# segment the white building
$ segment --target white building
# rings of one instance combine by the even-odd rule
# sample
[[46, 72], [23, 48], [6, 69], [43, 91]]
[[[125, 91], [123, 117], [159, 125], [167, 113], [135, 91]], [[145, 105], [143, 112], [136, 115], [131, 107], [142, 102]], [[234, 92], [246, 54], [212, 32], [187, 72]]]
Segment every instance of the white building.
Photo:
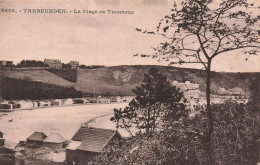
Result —
[[180, 83], [177, 81], [173, 81], [173, 86], [177, 86], [175, 87], [180, 88], [181, 91], [183, 91], [184, 95], [185, 98], [189, 100], [193, 100], [194, 99], [199, 98], [200, 91], [199, 88], [199, 84], [192, 83], [189, 81], [184, 82], [186, 83]]

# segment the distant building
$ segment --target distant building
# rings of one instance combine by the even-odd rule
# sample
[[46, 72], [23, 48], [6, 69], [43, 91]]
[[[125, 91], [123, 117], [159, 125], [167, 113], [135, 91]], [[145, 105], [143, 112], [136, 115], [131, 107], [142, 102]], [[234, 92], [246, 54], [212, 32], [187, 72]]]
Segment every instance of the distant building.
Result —
[[77, 69], [75, 68], [79, 67], [79, 61], [70, 61], [69, 64], [70, 65], [72, 69]]
[[34, 107], [33, 104], [34, 106], [33, 102], [29, 101], [18, 101], [14, 103], [13, 107], [14, 109], [19, 108], [24, 109], [33, 108]]
[[1, 103], [0, 105], [0, 109], [5, 109], [6, 110], [7, 109], [12, 110], [13, 108], [13, 104]]
[[44, 107], [52, 105], [51, 104], [51, 102], [49, 101], [39, 101], [38, 103], [38, 107]]
[[9, 67], [13, 65], [13, 61], [0, 61], [0, 66]]
[[89, 101], [90, 99], [90, 103], [97, 103], [98, 98], [90, 98]]
[[59, 106], [62, 105], [62, 100], [58, 99], [57, 99], [53, 101], [52, 100], [51, 105], [55, 106]]
[[110, 103], [112, 101], [110, 99], [104, 98], [98, 98], [97, 101], [97, 103], [106, 104]]
[[4, 146], [5, 140], [3, 137], [3, 134], [0, 130], [0, 146]]
[[61, 60], [55, 59], [45, 59], [44, 62], [44, 64], [48, 65], [49, 68], [58, 69], [62, 69], [62, 65]]
[[3, 134], [0, 130], [0, 138], [3, 138]]
[[72, 140], [69, 144], [66, 149], [66, 161], [69, 163], [76, 163], [79, 165], [83, 164], [87, 164], [93, 160], [105, 147], [107, 147], [112, 140], [118, 139], [122, 138], [120, 134], [116, 130], [112, 130], [83, 126], [76, 133], [72, 138], [71, 140]]
[[47, 137], [43, 132], [35, 132], [27, 138], [27, 143], [31, 143], [35, 144], [42, 145], [43, 140]]
[[244, 95], [245, 95], [245, 92], [243, 91], [244, 90], [238, 87], [234, 87], [236, 88], [229, 89], [227, 90], [233, 94], [231, 95], [241, 95], [239, 96]]
[[84, 99], [80, 98], [77, 98], [73, 100], [74, 104], [84, 104]]
[[70, 98], [68, 99], [62, 99], [61, 101], [61, 105], [71, 105], [75, 102], [72, 101], [74, 100]]
[[183, 90], [184, 96], [186, 99], [191, 100], [199, 97], [200, 90], [199, 89], [199, 84], [190, 83], [190, 81], [186, 81], [185, 83], [180, 83], [177, 81], [173, 81], [173, 84], [172, 85], [177, 87], [178, 89], [179, 87], [182, 92]]
[[65, 138], [64, 138], [58, 133], [51, 133], [48, 137], [43, 140], [43, 145], [44, 147], [48, 147], [54, 149], [62, 149], [64, 145], [65, 140], [66, 142]]
[[34, 102], [36, 101], [32, 102], [33, 106], [34, 107], [38, 107], [38, 102]]

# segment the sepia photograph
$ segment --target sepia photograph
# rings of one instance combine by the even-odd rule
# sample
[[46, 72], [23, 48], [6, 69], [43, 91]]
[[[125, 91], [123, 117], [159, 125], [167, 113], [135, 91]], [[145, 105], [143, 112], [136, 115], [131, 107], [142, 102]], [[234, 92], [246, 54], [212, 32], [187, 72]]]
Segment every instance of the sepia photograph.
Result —
[[205, 165], [260, 165], [260, 0], [54, 0], [0, 0], [0, 165]]

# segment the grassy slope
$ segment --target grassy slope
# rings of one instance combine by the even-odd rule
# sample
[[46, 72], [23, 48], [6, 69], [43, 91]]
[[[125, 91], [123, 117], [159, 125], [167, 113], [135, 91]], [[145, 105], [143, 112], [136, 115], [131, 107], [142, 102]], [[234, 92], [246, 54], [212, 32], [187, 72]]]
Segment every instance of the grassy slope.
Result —
[[[42, 82], [48, 84], [52, 84], [61, 86], [65, 87], [69, 87], [73, 86], [78, 90], [88, 93], [93, 93], [95, 89], [96, 94], [102, 94], [125, 95], [133, 95], [131, 90], [142, 82], [144, 73], [148, 73], [147, 72], [151, 66], [112, 66], [114, 67], [109, 67], [94, 69], [79, 69], [77, 72], [77, 79], [76, 83], [70, 82], [56, 75], [44, 70], [34, 70], [30, 69], [24, 70], [13, 70], [4, 71], [4, 75], [8, 77], [19, 79], [26, 79], [32, 81], [37, 81]], [[248, 90], [249, 82], [251, 78], [256, 76], [260, 76], [260, 73], [224, 73], [212, 72], [212, 87], [213, 93], [220, 87], [230, 88], [239, 87], [247, 91]], [[205, 74], [202, 70], [191, 69], [177, 68], [164, 66], [160, 66], [159, 70], [165, 74], [166, 74], [170, 81], [176, 80], [182, 82], [186, 81], [190, 81], [194, 83], [199, 83], [202, 91], [206, 90], [205, 89]]]
[[44, 83], [49, 84], [57, 85], [65, 87], [69, 87], [73, 86], [73, 83], [66, 80], [54, 74], [49, 72], [44, 69], [16, 69], [12, 70], [4, 70], [3, 73], [4, 77], [26, 80], [31, 81], [36, 81]]
[[5, 76], [2, 80], [2, 92], [1, 96], [5, 99], [9, 100], [18, 99], [22, 99], [24, 100], [29, 99], [33, 100], [42, 99], [52, 99], [76, 97], [80, 97], [82, 96], [81, 92], [77, 91], [72, 87], [63, 87], [55, 85], [38, 82], [10, 78]]
[[[107, 94], [105, 93], [116, 94], [132, 95], [131, 89], [135, 88], [143, 79], [143, 75], [148, 71], [151, 66], [115, 66], [113, 67], [109, 67], [91, 70], [92, 69], [78, 70], [78, 77], [76, 85], [76, 88], [85, 92], [93, 93], [95, 87], [96, 93]], [[212, 72], [212, 92], [214, 93], [220, 87], [230, 88], [239, 87], [247, 91], [248, 89], [250, 79], [255, 76], [260, 74], [260, 73], [224, 73]], [[200, 70], [192, 69], [176, 68], [164, 66], [160, 66], [159, 69], [162, 73], [166, 74], [170, 81], [176, 80], [180, 82], [189, 81], [195, 83], [199, 83], [202, 91], [205, 91], [205, 73]]]
[[77, 80], [77, 70], [73, 69], [46, 69], [47, 71], [52, 73], [62, 78], [71, 82], [74, 82], [74, 84]]

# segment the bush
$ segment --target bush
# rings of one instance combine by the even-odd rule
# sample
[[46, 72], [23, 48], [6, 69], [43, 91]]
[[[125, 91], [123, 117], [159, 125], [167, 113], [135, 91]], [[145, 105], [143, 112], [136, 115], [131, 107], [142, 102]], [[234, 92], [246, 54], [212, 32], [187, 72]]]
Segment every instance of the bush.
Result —
[[1, 95], [3, 99], [10, 100], [16, 99], [20, 100], [24, 100], [28, 99], [32, 100], [43, 99], [55, 99], [70, 98], [74, 98], [81, 97], [82, 93], [79, 91], [75, 90], [75, 88], [71, 87], [65, 87], [49, 84], [38, 82], [24, 80], [16, 79], [5, 77], [3, 77], [1, 87], [1, 91], [2, 91]]
[[[205, 152], [207, 119], [206, 114], [202, 107], [197, 107], [201, 112], [192, 118], [183, 118], [179, 121], [167, 122], [166, 121], [162, 130], [151, 135], [145, 134], [140, 134], [132, 138], [126, 139], [121, 141], [115, 142], [97, 157], [96, 164], [114, 164], [115, 162], [119, 162], [119, 164], [163, 164], [187, 165], [206, 164], [206, 156]], [[212, 105], [212, 108], [214, 116], [214, 138], [212, 142], [214, 147], [215, 163], [221, 165], [225, 164], [226, 165], [255, 165], [257, 162], [257, 151], [259, 144], [259, 132], [258, 113], [251, 106], [247, 105], [229, 102], [224, 103], [226, 104], [218, 104]]]

